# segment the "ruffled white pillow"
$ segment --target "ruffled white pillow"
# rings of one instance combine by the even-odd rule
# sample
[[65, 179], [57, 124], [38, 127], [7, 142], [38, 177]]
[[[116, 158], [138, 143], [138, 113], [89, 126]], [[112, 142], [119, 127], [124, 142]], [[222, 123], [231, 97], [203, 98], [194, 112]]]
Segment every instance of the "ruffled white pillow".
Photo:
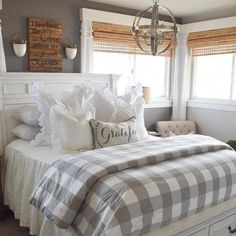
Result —
[[91, 104], [95, 107], [96, 113], [96, 119], [102, 121], [109, 121], [114, 111], [115, 102], [114, 98], [115, 98], [113, 93], [103, 84], [98, 84], [92, 83], [86, 82], [88, 83], [83, 83], [76, 86], [76, 90], [77, 89], [85, 91], [92, 91], [92, 95], [88, 101]]
[[18, 126], [12, 130], [13, 135], [21, 139], [25, 140], [30, 141], [35, 138], [35, 137], [40, 131], [40, 127], [27, 125], [28, 124], [22, 124]]
[[139, 136], [141, 140], [145, 139], [148, 137], [148, 133], [145, 126], [144, 117], [144, 107], [145, 103], [143, 97], [142, 89], [141, 85], [137, 85], [136, 87], [132, 88], [131, 87], [127, 89], [124, 95], [117, 98], [114, 97], [115, 104], [112, 115], [111, 116], [109, 120], [111, 122], [121, 122], [131, 118], [131, 117], [135, 116], [136, 118], [137, 131]]
[[138, 134], [141, 140], [142, 140], [148, 137], [148, 133], [145, 127], [144, 118], [144, 105], [145, 103], [143, 97], [142, 87], [139, 83], [136, 87], [131, 87], [127, 88], [123, 96], [118, 97], [113, 94], [105, 85], [96, 86], [89, 84], [86, 85], [93, 87], [94, 92], [94, 96], [90, 101], [94, 106], [96, 110], [96, 120], [107, 122], [117, 123], [125, 121], [132, 117], [136, 117], [137, 129]]
[[20, 106], [13, 115], [16, 119], [26, 124], [33, 126], [39, 126], [39, 121], [40, 113], [36, 105], [23, 105], [25, 106]]
[[56, 153], [71, 153], [80, 151], [84, 151], [93, 149], [94, 145], [93, 144], [92, 131], [90, 125], [89, 120], [95, 117], [95, 111], [93, 106], [89, 105], [85, 106], [86, 107], [81, 108], [80, 112], [75, 114], [67, 110], [66, 106], [60, 105], [54, 105], [51, 109], [50, 115], [51, 121], [51, 127], [52, 131], [51, 140], [53, 148]]
[[83, 106], [87, 103], [92, 96], [92, 90], [88, 90], [84, 91], [84, 87], [77, 88], [72, 92], [65, 92], [58, 94], [51, 94], [45, 91], [44, 90], [42, 85], [36, 82], [32, 87], [30, 93], [32, 98], [36, 103], [41, 114], [39, 120], [39, 124], [42, 128], [40, 133], [36, 136], [35, 140], [30, 141], [35, 146], [47, 145], [51, 145], [51, 129], [50, 114], [50, 110], [53, 105], [59, 104], [63, 104], [67, 110], [74, 113], [78, 113]]

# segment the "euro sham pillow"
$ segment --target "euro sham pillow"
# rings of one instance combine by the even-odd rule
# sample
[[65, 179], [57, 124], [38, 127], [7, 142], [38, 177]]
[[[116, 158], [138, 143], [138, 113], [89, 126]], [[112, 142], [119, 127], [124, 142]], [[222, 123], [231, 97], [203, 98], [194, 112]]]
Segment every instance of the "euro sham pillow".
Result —
[[131, 88], [131, 87], [127, 89], [124, 95], [117, 98], [116, 99], [115, 107], [112, 115], [110, 119], [111, 122], [120, 122], [128, 119], [133, 116], [136, 116], [137, 131], [140, 138], [142, 140], [146, 139], [148, 137], [148, 133], [145, 126], [144, 117], [144, 107], [145, 103], [143, 98], [142, 95], [142, 89], [141, 85], [137, 85], [136, 87]]
[[76, 86], [77, 89], [84, 91], [89, 90], [87, 91], [92, 91], [92, 95], [90, 100], [89, 101], [95, 108], [95, 115], [97, 120], [104, 121], [109, 121], [114, 111], [115, 101], [114, 99], [115, 97], [111, 90], [106, 87], [106, 85], [102, 84], [87, 83], [85, 84], [81, 84]]
[[35, 126], [39, 126], [39, 121], [40, 113], [37, 107], [37, 105], [26, 105], [19, 107], [13, 115], [13, 117], [17, 119], [19, 121], [24, 123], [28, 125]]
[[87, 103], [92, 96], [92, 91], [89, 90], [83, 91], [87, 87], [83, 87], [77, 88], [71, 92], [63, 92], [59, 94], [53, 94], [46, 92], [41, 84], [35, 83], [32, 88], [30, 92], [32, 98], [36, 103], [41, 114], [39, 120], [39, 124], [42, 128], [40, 133], [36, 136], [35, 140], [32, 140], [32, 145], [35, 146], [51, 145], [51, 132], [50, 111], [51, 107], [57, 104], [61, 104], [66, 107], [67, 110], [73, 113], [78, 113], [83, 106]]
[[139, 141], [140, 140], [138, 134], [136, 126], [136, 120], [133, 116], [132, 118], [128, 120], [123, 122], [117, 123], [104, 122], [92, 119], [90, 120], [90, 124], [92, 128], [93, 132], [95, 150], [96, 149], [107, 147], [130, 143]]
[[17, 137], [18, 138], [28, 141], [29, 141], [33, 140], [40, 131], [40, 127], [38, 126], [31, 126], [26, 124], [22, 124], [18, 126], [12, 130], [13, 135]]
[[50, 113], [51, 127], [52, 131], [51, 140], [53, 148], [56, 153], [71, 153], [90, 150], [94, 147], [93, 143], [92, 132], [89, 121], [92, 118], [94, 118], [95, 111], [92, 105], [88, 105], [82, 108], [79, 113], [73, 113], [69, 111], [65, 108], [67, 107], [62, 105], [54, 105], [51, 109]]

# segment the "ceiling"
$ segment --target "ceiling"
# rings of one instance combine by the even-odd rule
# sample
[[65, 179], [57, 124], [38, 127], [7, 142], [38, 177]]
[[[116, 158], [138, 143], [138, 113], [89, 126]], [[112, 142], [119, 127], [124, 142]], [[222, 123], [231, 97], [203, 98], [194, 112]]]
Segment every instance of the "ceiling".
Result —
[[[159, 0], [159, 4], [168, 7], [174, 14], [177, 18], [178, 17], [182, 18], [182, 22], [187, 23], [213, 19], [221, 18], [225, 17], [236, 16], [236, 0]], [[91, 1], [101, 3], [133, 9], [144, 9], [153, 4], [153, 0], [134, 0], [136, 1], [130, 0], [88, 0]]]

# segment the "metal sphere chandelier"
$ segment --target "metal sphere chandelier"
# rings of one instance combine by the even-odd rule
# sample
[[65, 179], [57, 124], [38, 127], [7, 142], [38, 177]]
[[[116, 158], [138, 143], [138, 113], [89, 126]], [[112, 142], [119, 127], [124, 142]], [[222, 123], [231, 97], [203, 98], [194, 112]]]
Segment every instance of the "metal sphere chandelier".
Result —
[[[164, 6], [158, 5], [159, 0], [154, 0], [154, 5], [144, 10], [142, 10], [138, 13], [133, 22], [132, 31], [136, 45], [144, 52], [147, 54], [157, 55], [161, 54], [170, 49], [173, 44], [176, 40], [176, 35], [178, 31], [178, 28], [176, 24], [175, 18], [170, 10]], [[159, 21], [159, 11], [161, 10], [171, 18], [172, 22], [171, 24], [161, 23]], [[142, 26], [141, 22], [145, 15], [149, 10], [152, 10], [151, 24], [149, 25], [143, 24]], [[163, 47], [164, 42], [168, 37], [168, 43]]]

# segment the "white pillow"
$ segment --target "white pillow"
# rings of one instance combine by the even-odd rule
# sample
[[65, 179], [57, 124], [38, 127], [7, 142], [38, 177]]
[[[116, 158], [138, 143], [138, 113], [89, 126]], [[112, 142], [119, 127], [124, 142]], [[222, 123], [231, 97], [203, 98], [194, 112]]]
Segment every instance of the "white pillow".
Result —
[[37, 105], [25, 105], [20, 107], [19, 107], [13, 115], [16, 119], [26, 124], [33, 126], [39, 126], [39, 122], [40, 112], [38, 110]]
[[115, 102], [115, 106], [113, 112], [113, 113], [109, 121], [112, 122], [121, 122], [126, 120], [134, 116], [136, 117], [137, 131], [139, 136], [141, 140], [145, 139], [148, 137], [148, 133], [145, 126], [144, 119], [144, 108], [145, 102], [142, 96], [142, 87], [138, 84], [136, 87], [128, 89], [124, 95], [117, 98], [116, 98]]
[[12, 130], [13, 135], [21, 139], [25, 140], [30, 141], [35, 138], [35, 137], [40, 131], [40, 127], [38, 126], [31, 126], [26, 124], [22, 124], [18, 126]]
[[94, 83], [86, 82], [88, 83], [83, 83], [76, 86], [76, 88], [80, 89], [84, 91], [89, 91], [93, 94], [92, 95], [88, 100], [88, 102], [94, 106], [96, 111], [96, 119], [101, 121], [105, 121], [105, 122], [109, 121], [114, 111], [115, 101], [116, 98], [112, 92], [105, 84]]
[[64, 107], [61, 105], [54, 105], [51, 109], [50, 115], [51, 121], [51, 125], [52, 133], [51, 140], [53, 148], [56, 153], [71, 153], [80, 151], [84, 151], [93, 149], [94, 145], [93, 144], [92, 132], [89, 121], [92, 118], [94, 118], [95, 111], [93, 106], [89, 105], [81, 109], [80, 113], [74, 114], [70, 112]]
[[78, 113], [82, 106], [87, 103], [92, 96], [92, 91], [88, 90], [84, 91], [84, 87], [77, 88], [72, 92], [63, 92], [58, 95], [52, 94], [45, 92], [40, 84], [36, 83], [32, 86], [30, 93], [33, 100], [37, 103], [39, 111], [42, 113], [39, 119], [39, 124], [42, 128], [41, 131], [32, 142], [33, 146], [47, 145], [51, 145], [51, 131], [50, 114], [50, 110], [53, 105], [58, 104], [62, 104], [71, 112]]

